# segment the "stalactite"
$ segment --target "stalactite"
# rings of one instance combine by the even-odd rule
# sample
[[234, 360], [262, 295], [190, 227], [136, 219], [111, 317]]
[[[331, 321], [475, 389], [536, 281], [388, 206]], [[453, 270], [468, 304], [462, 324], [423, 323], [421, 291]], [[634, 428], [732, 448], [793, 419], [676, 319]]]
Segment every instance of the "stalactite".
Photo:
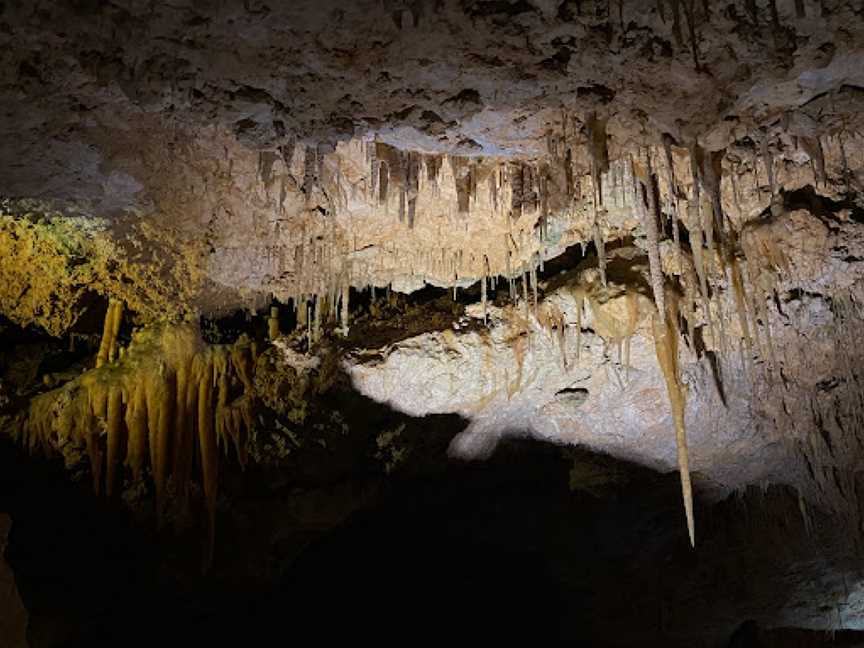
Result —
[[680, 6], [681, 0], [670, 0], [672, 11], [673, 22], [672, 25], [672, 34], [675, 41], [679, 47], [683, 45], [683, 39], [681, 31]]
[[207, 538], [203, 559], [203, 563], [209, 566], [212, 562], [212, 554], [215, 541], [215, 515], [218, 473], [218, 457], [214, 432], [213, 419], [212, 387], [214, 378], [212, 358], [206, 357], [196, 357], [193, 363], [193, 375], [197, 376], [198, 390], [197, 403], [198, 407], [197, 416], [198, 448], [199, 446], [205, 500], [208, 515]]
[[170, 369], [164, 372], [163, 380], [159, 387], [158, 396], [158, 410], [156, 418], [156, 461], [153, 467], [153, 478], [156, 492], [157, 512], [160, 522], [164, 513], [166, 489], [169, 473], [169, 451], [173, 440], [171, 436], [176, 414], [174, 407], [176, 399], [176, 372]]
[[761, 140], [761, 152], [766, 171], [770, 194], [772, 198], [775, 194], [775, 185], [773, 165], [773, 157], [769, 149], [768, 138], [766, 134]]
[[346, 280], [342, 286], [341, 308], [340, 313], [341, 327], [343, 336], [347, 336], [349, 332], [349, 324], [350, 312], [349, 308], [350, 300], [350, 285]]
[[582, 323], [582, 313], [584, 306], [584, 297], [581, 291], [576, 296], [576, 357], [577, 363], [581, 358], [581, 345]]
[[98, 495], [101, 491], [101, 477], [103, 465], [103, 455], [101, 446], [99, 442], [100, 430], [97, 422], [106, 420], [108, 390], [107, 385], [98, 382], [88, 393], [89, 403], [84, 406], [87, 410], [84, 418], [87, 453], [90, 461], [91, 474], [94, 492]]
[[107, 464], [105, 492], [110, 498], [113, 494], [116, 481], [116, 469], [119, 462], [122, 445], [122, 430], [123, 418], [122, 405], [123, 389], [114, 386], [109, 393], [106, 415], [107, 447]]
[[841, 156], [842, 172], [842, 177], [844, 182], [844, 186], [847, 193], [849, 192], [850, 187], [849, 170], [848, 159], [845, 146], [843, 139], [843, 135], [842, 131], [837, 134], [838, 144]]
[[323, 301], [319, 295], [314, 295], [312, 299], [312, 304], [309, 308], [314, 308], [312, 327], [311, 343], [316, 343], [320, 340], [322, 320], [322, 309]]
[[536, 316], [537, 312], [538, 300], [538, 285], [536, 265], [533, 259], [530, 267], [529, 274], [532, 292], [533, 300], [533, 310]]
[[470, 206], [472, 195], [472, 164], [468, 158], [457, 156], [450, 156], [449, 160], [454, 181], [457, 198], [457, 208], [459, 213], [468, 213], [470, 210]]
[[735, 161], [733, 170], [730, 176], [730, 183], [732, 190], [734, 203], [740, 219], [742, 213], [742, 209], [737, 179], [739, 174], [739, 162]]
[[605, 245], [602, 230], [602, 221], [604, 220], [602, 175], [608, 171], [609, 167], [606, 127], [606, 120], [598, 118], [595, 113], [590, 113], [586, 121], [586, 125], [589, 147], [589, 155], [591, 162], [591, 175], [593, 191], [593, 236], [598, 255], [598, 262], [602, 284], [606, 286]]
[[694, 9], [694, 0], [683, 0], [684, 12], [689, 34], [691, 46], [691, 50], [694, 62], [694, 66], [697, 72], [701, 72], [701, 66], [699, 56], [698, 44], [695, 21], [696, 17]]
[[[758, 323], [759, 312], [755, 290], [751, 290], [744, 293], [748, 314], [749, 320], [752, 324], [754, 343], [762, 358], [767, 358], [768, 355], [762, 340]], [[754, 279], [753, 275], [749, 270], [749, 265], [746, 260], [741, 264], [742, 276], [745, 286], [754, 287]]]
[[116, 342], [122, 320], [123, 304], [120, 300], [110, 299], [108, 309], [104, 320], [103, 333], [96, 359], [96, 366], [100, 367], [107, 362], [113, 362], [116, 354]]
[[772, 369], [776, 370], [779, 369], [769, 320], [767, 304], [768, 300], [768, 296], [762, 286], [757, 281], [755, 285], [755, 298], [758, 318], [762, 319], [766, 343], [768, 351], [768, 356]]
[[690, 212], [688, 220], [691, 227], [690, 232], [690, 239], [695, 271], [698, 278], [704, 315], [711, 335], [712, 343], [716, 345], [717, 341], [710, 309], [707, 276], [703, 253], [703, 246], [701, 220], [698, 205], [692, 202], [687, 206]]
[[270, 316], [268, 319], [268, 336], [271, 341], [279, 337], [280, 333], [279, 320], [279, 310], [277, 306], [271, 306], [270, 311]]
[[657, 224], [656, 202], [654, 193], [653, 178], [651, 168], [650, 153], [646, 150], [647, 183], [644, 187], [647, 199], [647, 210], [642, 200], [638, 200], [638, 210], [647, 239], [649, 266], [652, 289], [656, 306], [660, 313], [666, 313], [665, 298], [665, 280], [663, 272], [659, 246], [659, 236]]
[[662, 140], [669, 190], [669, 194], [671, 202], [671, 210], [670, 223], [672, 230], [673, 240], [676, 257], [676, 261], [680, 264], [681, 254], [681, 250], [679, 226], [679, 207], [677, 185], [671, 148], [673, 141], [670, 135], [664, 133]]
[[822, 183], [823, 187], [827, 182], [826, 168], [823, 148], [819, 137], [801, 137], [799, 140], [805, 152], [810, 158], [814, 166], [814, 182], [817, 186]]
[[596, 250], [598, 257], [598, 266], [601, 282], [604, 286], [607, 284], [606, 267], [605, 242], [601, 228], [596, 216], [595, 217], [593, 228], [593, 236]]
[[297, 329], [302, 331], [308, 328], [308, 301], [305, 294], [300, 296], [297, 308]]
[[175, 420], [173, 445], [174, 449], [172, 464], [172, 480], [177, 492], [178, 497], [185, 508], [188, 496], [188, 484], [192, 477], [192, 468], [193, 452], [195, 445], [192, 433], [196, 414], [192, 411], [194, 407], [194, 400], [190, 394], [190, 378], [191, 362], [188, 358], [179, 363], [176, 374]]
[[681, 384], [678, 365], [678, 342], [677, 315], [668, 312], [663, 315], [656, 313], [653, 318], [653, 334], [657, 359], [665, 380], [675, 427], [678, 462], [684, 508], [691, 547], [695, 545], [695, 526], [693, 512], [693, 501], [685, 423], [685, 400], [683, 388]]
[[704, 152], [700, 149], [701, 170], [700, 177], [706, 192], [710, 199], [709, 203], [711, 208], [710, 212], [705, 209], [705, 214], [710, 214], [710, 219], [706, 226], [706, 231], [709, 225], [713, 233], [709, 238], [709, 249], [712, 248], [713, 234], [716, 234], [717, 241], [722, 243], [724, 229], [726, 222], [722, 207], [722, 162], [725, 155], [725, 150]]
[[481, 296], [482, 307], [483, 321], [484, 325], [487, 324], [487, 293], [486, 278], [485, 273], [481, 278], [480, 282]]
[[134, 393], [129, 400], [126, 411], [125, 420], [128, 431], [127, 454], [126, 463], [136, 480], [140, 479], [147, 451], [147, 417], [145, 384], [142, 379], [133, 386]]
[[688, 256], [682, 258], [684, 265], [682, 269], [684, 280], [685, 296], [684, 294], [685, 306], [685, 313], [689, 346], [692, 351], [696, 351], [695, 330], [695, 314], [696, 296], [698, 292], [698, 280], [691, 260]]
[[726, 330], [726, 317], [724, 309], [724, 293], [717, 289], [715, 292], [716, 299], [712, 300], [717, 306], [717, 315], [716, 320], [718, 324], [718, 342], [719, 356], [723, 358], [727, 357], [728, 352]]
[[749, 353], [752, 348], [752, 343], [746, 305], [747, 301], [745, 293], [743, 281], [740, 268], [734, 253], [729, 253], [727, 266], [730, 277], [730, 282], [733, 288], [733, 294], [735, 302], [737, 315], [744, 339], [746, 349]]

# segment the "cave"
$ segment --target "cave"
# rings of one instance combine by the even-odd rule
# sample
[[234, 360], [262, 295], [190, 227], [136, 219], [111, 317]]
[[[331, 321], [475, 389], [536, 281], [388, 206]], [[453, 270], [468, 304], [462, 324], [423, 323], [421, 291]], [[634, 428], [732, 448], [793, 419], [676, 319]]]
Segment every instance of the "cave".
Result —
[[256, 646], [300, 639], [386, 643], [516, 641], [533, 645], [702, 647], [707, 648], [864, 646], [864, 347], [864, 100], [864, 2], [838, 0], [0, 0], [0, 648], [56, 648], [227, 643]]

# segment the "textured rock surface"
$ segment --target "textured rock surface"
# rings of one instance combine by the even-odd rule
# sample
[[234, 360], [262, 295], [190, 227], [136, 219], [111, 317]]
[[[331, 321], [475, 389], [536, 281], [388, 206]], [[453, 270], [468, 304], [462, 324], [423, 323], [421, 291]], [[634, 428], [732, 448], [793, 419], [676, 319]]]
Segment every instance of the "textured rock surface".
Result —
[[[583, 317], [578, 315], [572, 286], [586, 286], [596, 271], [588, 269], [574, 282], [547, 293], [535, 313], [530, 306], [491, 307], [491, 328], [483, 332], [451, 330], [422, 335], [379, 349], [355, 353], [347, 367], [359, 391], [413, 415], [455, 412], [472, 421], [452, 450], [465, 455], [489, 454], [500, 435], [529, 434], [557, 442], [580, 445], [662, 470], [674, 469], [676, 461], [672, 419], [662, 375], [656, 361], [650, 326], [651, 300], [640, 292], [632, 297], [637, 318], [629, 344], [629, 363], [608, 321], [620, 321], [628, 306], [626, 287], [611, 288], [602, 299], [586, 300]], [[800, 210], [787, 213], [774, 227], [787, 229], [785, 253], [790, 262], [788, 277], [777, 287], [782, 309], [771, 313], [770, 328], [777, 364], [765, 352], [747, 351], [729, 294], [723, 307], [727, 350], [697, 355], [685, 348], [682, 354], [682, 379], [687, 389], [687, 426], [692, 468], [703, 487], [720, 495], [752, 483], [790, 483], [817, 499], [853, 491], [859, 444], [858, 421], [862, 411], [858, 381], [845, 367], [856, 364], [859, 352], [844, 327], [860, 328], [861, 272], [857, 251], [864, 242], [848, 240], [858, 225], [838, 222], [831, 233], [814, 214]], [[641, 268], [625, 258], [633, 253], [621, 248], [617, 253], [631, 270]], [[835, 468], [852, 478], [853, 484], [838, 483]], [[843, 299], [855, 305], [853, 313], [843, 313]], [[468, 311], [482, 318], [479, 304]], [[843, 250], [841, 259], [826, 250]]]
[[[281, 297], [327, 293], [345, 282], [417, 289], [425, 279], [441, 286], [520, 270], [574, 242], [592, 240], [589, 127], [595, 112], [608, 130], [612, 167], [603, 184], [624, 194], [627, 156], [639, 157], [643, 145], [658, 147], [665, 132], [682, 148], [697, 140], [708, 152], [724, 150], [723, 205], [733, 205], [733, 182], [741, 189], [742, 212], [726, 209], [732, 218], [750, 217], [769, 202], [764, 152], [772, 154], [778, 186], [813, 182], [810, 161], [823, 148], [829, 171], [838, 169], [845, 138], [846, 169], [857, 169], [861, 74], [860, 7], [840, 0], [709, 5], [696, 3], [692, 12], [676, 2], [435, 2], [294, 2], [288, 5], [259, 2], [81, 5], [5, 2], [0, 16], [2, 136], [0, 191], [3, 195], [69, 201], [91, 214], [108, 218], [120, 246], [143, 246], [170, 261], [191, 257], [209, 281], [199, 278], [186, 300], [204, 310], [253, 305], [272, 291]], [[606, 240], [630, 236], [640, 219], [607, 195], [608, 216], [599, 224]], [[129, 233], [143, 219], [169, 240]], [[680, 191], [686, 187], [689, 163], [678, 148]], [[383, 144], [381, 155], [368, 155], [372, 139]], [[387, 177], [391, 189], [381, 201], [381, 177]], [[432, 153], [458, 154], [457, 158], [429, 158]], [[667, 190], [663, 203], [678, 205]]]

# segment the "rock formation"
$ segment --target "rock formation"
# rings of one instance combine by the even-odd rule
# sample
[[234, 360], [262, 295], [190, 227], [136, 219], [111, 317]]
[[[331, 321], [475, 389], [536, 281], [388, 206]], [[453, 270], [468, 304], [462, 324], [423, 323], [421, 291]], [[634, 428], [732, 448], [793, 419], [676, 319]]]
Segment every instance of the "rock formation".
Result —
[[[807, 530], [814, 510], [856, 537], [864, 531], [862, 460], [864, 456], [864, 353], [855, 341], [864, 330], [864, 7], [847, 0], [736, 0], [718, 4], [691, 0], [429, 0], [29, 3], [0, 2], [0, 138], [0, 315], [23, 349], [37, 336], [40, 357], [10, 347], [0, 364], [0, 422], [5, 437], [63, 459], [70, 473], [86, 472], [95, 490], [141, 511], [149, 488], [159, 529], [167, 517], [181, 531], [200, 504], [205, 516], [202, 561], [209, 568], [218, 534], [222, 466], [283, 468], [316, 424], [352, 435], [331, 402], [334, 389], [351, 389], [403, 416], [457, 415], [466, 422], [449, 444], [450, 456], [489, 459], [502, 439], [528, 437], [680, 475], [681, 533], [698, 547], [699, 496], [708, 507], [753, 487], [782, 489], [797, 502]], [[376, 450], [389, 475], [407, 456], [398, 424], [377, 437]], [[40, 354], [67, 348], [53, 370]]]

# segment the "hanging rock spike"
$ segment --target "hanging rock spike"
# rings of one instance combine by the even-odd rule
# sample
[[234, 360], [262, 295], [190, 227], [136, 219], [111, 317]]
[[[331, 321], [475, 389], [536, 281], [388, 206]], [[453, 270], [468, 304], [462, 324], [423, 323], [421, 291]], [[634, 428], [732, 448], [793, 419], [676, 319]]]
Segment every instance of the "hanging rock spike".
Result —
[[693, 501], [685, 423], [685, 398], [679, 375], [678, 360], [678, 332], [675, 318], [668, 313], [662, 319], [659, 313], [655, 313], [652, 319], [653, 334], [656, 354], [660, 368], [665, 380], [675, 428], [678, 464], [686, 520], [691, 547], [695, 547], [695, 527], [693, 511]]

